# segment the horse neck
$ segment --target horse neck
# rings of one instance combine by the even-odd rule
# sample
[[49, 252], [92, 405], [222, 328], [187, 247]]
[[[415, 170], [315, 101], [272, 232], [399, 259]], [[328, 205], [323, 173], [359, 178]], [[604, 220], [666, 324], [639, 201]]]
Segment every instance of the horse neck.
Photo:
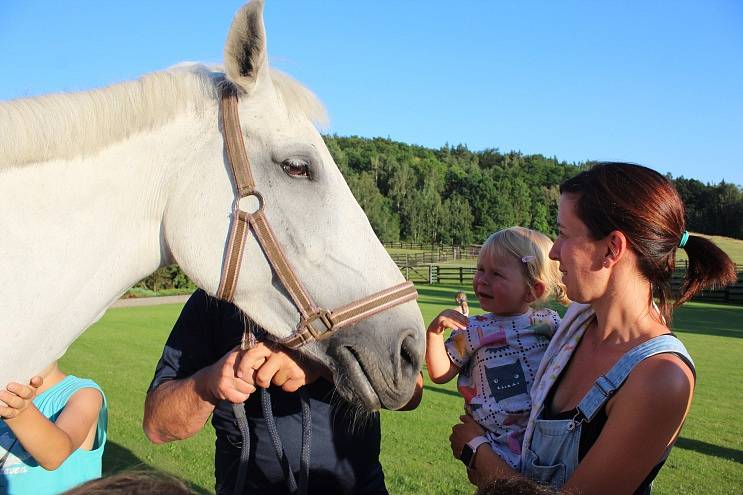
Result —
[[177, 174], [177, 168], [182, 161], [181, 150], [189, 148], [196, 136], [187, 135], [193, 126], [177, 120], [161, 128], [137, 135], [108, 147], [93, 156], [60, 162], [48, 162], [7, 169], [1, 173], [0, 190], [3, 213], [0, 223], [5, 234], [0, 241], [0, 252], [5, 255], [3, 279], [15, 281], [0, 288], [0, 310], [5, 324], [32, 332], [39, 328], [53, 328], [63, 334], [73, 331], [68, 343], [92, 323], [129, 287], [169, 260], [162, 242], [161, 225], [168, 192], [167, 181]]

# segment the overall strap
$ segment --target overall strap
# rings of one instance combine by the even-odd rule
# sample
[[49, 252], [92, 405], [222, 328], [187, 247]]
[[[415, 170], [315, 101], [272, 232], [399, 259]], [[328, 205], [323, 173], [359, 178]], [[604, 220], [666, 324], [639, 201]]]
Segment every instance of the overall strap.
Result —
[[695, 367], [692, 359], [681, 341], [672, 335], [662, 335], [653, 338], [635, 347], [623, 355], [610, 371], [604, 375], [599, 376], [595, 383], [578, 405], [577, 408], [587, 421], [591, 421], [597, 413], [614, 393], [618, 390], [636, 365], [645, 359], [658, 354], [667, 353], [673, 353], [679, 356], [690, 368], [695, 375]]

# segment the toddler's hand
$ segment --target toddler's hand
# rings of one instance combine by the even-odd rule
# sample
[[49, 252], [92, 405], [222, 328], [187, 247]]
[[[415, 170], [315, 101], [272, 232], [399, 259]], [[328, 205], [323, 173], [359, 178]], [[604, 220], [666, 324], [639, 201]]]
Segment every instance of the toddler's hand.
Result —
[[430, 323], [427, 329], [427, 333], [440, 334], [446, 329], [463, 329], [467, 328], [468, 318], [455, 310], [444, 310]]
[[17, 383], [11, 383], [7, 385], [6, 390], [0, 391], [0, 418], [7, 420], [13, 419], [17, 417], [31, 406], [33, 399], [36, 395], [36, 391], [43, 384], [43, 377], [37, 376], [31, 379], [29, 385], [24, 385]]

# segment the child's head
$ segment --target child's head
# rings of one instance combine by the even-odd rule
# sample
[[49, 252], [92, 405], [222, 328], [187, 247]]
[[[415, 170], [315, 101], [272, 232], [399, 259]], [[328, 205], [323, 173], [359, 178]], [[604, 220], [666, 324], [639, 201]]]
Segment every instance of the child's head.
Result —
[[551, 487], [526, 478], [515, 478], [511, 479], [496, 479], [489, 482], [485, 485], [479, 488], [475, 495], [559, 495], [561, 492]]
[[[522, 227], [511, 227], [497, 232], [491, 235], [482, 246], [478, 259], [478, 267], [489, 266], [497, 269], [500, 265], [512, 268], [511, 272], [499, 275], [499, 277], [510, 276], [514, 279], [520, 277], [526, 287], [526, 302], [531, 306], [539, 306], [545, 304], [548, 299], [553, 298], [561, 304], [568, 304], [565, 288], [562, 282], [558, 263], [550, 259], [548, 255], [553, 243], [546, 235], [533, 230]], [[494, 283], [498, 283], [498, 277], [496, 277]]]
[[189, 495], [193, 493], [182, 480], [166, 473], [153, 471], [125, 471], [89, 481], [66, 492], [62, 495], [112, 495], [116, 494], [127, 495]]

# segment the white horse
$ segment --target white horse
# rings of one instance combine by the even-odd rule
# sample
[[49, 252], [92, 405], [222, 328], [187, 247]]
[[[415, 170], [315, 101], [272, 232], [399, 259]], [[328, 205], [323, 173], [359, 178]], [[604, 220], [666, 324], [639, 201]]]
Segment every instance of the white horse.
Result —
[[[200, 65], [185, 65], [99, 90], [0, 102], [0, 387], [10, 381], [25, 382], [66, 351], [70, 344], [132, 285], [162, 265], [177, 262], [196, 284], [212, 295], [218, 290], [234, 195], [219, 125], [219, 80], [226, 78], [240, 89], [239, 111], [243, 136], [256, 182], [265, 200], [265, 212], [280, 244], [316, 303], [330, 309], [404, 281], [401, 273], [380, 244], [313, 124], [324, 117], [324, 110], [313, 94], [281, 72], [268, 68], [261, 1], [254, 1], [236, 13], [225, 47], [225, 75]], [[410, 398], [421, 365], [424, 346], [422, 317], [415, 302], [408, 302], [339, 331], [334, 337], [302, 347], [302, 352], [332, 368], [340, 394], [369, 408], [398, 408]], [[248, 316], [278, 339], [291, 335], [300, 317], [252, 234], [248, 236], [234, 301]]]

